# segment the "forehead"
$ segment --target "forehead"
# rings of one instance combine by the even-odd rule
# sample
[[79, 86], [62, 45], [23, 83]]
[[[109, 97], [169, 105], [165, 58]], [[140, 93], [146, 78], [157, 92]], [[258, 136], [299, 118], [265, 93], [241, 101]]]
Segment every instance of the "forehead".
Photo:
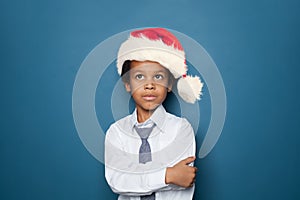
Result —
[[135, 71], [152, 72], [163, 72], [167, 73], [167, 69], [158, 63], [157, 62], [147, 61], [132, 61], [131, 64], [130, 70], [134, 72]]

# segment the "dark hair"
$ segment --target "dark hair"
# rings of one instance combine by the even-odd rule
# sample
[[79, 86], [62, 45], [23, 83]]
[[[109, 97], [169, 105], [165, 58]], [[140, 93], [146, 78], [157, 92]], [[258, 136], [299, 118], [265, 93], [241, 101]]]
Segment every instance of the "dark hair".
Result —
[[122, 66], [122, 70], [121, 74], [122, 80], [124, 83], [129, 83], [129, 77], [130, 79], [129, 74], [128, 72], [130, 71], [131, 66], [131, 62], [130, 60], [126, 60], [123, 64]]
[[[122, 71], [121, 73], [122, 81], [125, 83], [129, 83], [130, 75], [129, 77], [129, 72], [131, 68], [131, 62], [133, 61], [127, 60], [123, 63], [122, 67]], [[175, 83], [175, 79], [172, 73], [166, 68], [169, 75], [169, 83], [173, 83], [173, 84]]]

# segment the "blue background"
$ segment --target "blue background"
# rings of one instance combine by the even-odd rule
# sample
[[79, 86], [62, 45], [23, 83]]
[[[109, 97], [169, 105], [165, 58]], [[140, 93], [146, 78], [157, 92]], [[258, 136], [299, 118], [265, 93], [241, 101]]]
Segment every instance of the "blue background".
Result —
[[[195, 195], [196, 200], [283, 199], [300, 199], [299, 187], [300, 183], [299, 89], [300, 83], [298, 66], [300, 39], [299, 0], [255, 0], [251, 1], [229, 0], [205, 0], [117, 1], [76, 0], [70, 1], [2, 0], [0, 4], [1, 35], [1, 72], [0, 87], [1, 91], [0, 192], [0, 199], [116, 199], [104, 180], [104, 166], [89, 154], [78, 137], [72, 117], [72, 89], [77, 71], [87, 54], [99, 43], [112, 35], [133, 28], [149, 26], [161, 26], [179, 31], [193, 38], [203, 46], [215, 61], [223, 78], [227, 95], [227, 114], [226, 121], [221, 137], [214, 149], [206, 158], [197, 160], [196, 164], [199, 170]], [[201, 139], [197, 138], [197, 142], [201, 144]]]

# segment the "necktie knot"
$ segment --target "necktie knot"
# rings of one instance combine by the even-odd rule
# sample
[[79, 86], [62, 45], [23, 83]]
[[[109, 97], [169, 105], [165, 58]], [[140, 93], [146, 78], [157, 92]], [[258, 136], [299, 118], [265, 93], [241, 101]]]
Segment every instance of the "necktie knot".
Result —
[[135, 125], [135, 129], [138, 134], [141, 138], [142, 139], [148, 139], [148, 138], [152, 131], [154, 127], [154, 123], [151, 127], [140, 128], [136, 126]]

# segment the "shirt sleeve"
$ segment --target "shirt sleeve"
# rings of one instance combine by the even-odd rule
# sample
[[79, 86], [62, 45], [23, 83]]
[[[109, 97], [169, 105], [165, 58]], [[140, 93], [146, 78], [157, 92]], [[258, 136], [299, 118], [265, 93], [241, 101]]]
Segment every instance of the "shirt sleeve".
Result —
[[[119, 127], [113, 126], [109, 128], [106, 134], [105, 145], [105, 176], [107, 181], [113, 192], [123, 195], [138, 196], [150, 194], [153, 192], [171, 190], [183, 190], [184, 188], [174, 185], [169, 185], [165, 183], [166, 167], [158, 170], [153, 170], [149, 172], [141, 173], [135, 173], [134, 169], [138, 169], [142, 165], [137, 162], [133, 155], [128, 154], [124, 149], [124, 145], [129, 145], [121, 139], [119, 134], [120, 132]], [[184, 135], [192, 135], [192, 145], [186, 148], [184, 152], [175, 159], [168, 166], [170, 167], [187, 157], [195, 155], [195, 146], [194, 133], [192, 128], [189, 123], [185, 120], [186, 123], [182, 123], [178, 130], [178, 133], [182, 132], [186, 133]], [[118, 163], [126, 156], [126, 163], [118, 165]], [[113, 165], [108, 163], [114, 163]]]
[[[178, 128], [178, 136], [179, 136], [177, 140], [181, 141], [186, 140], [188, 140], [184, 143], [186, 144], [186, 148], [180, 152], [182, 152], [182, 153], [170, 166], [173, 166], [184, 159], [185, 159], [188, 157], [195, 156], [196, 152], [196, 145], [194, 132], [192, 127], [188, 121], [184, 118], [183, 119], [182, 117], [181, 122]], [[186, 188], [176, 185], [170, 184], [169, 187], [170, 189], [175, 190], [185, 190]], [[194, 189], [189, 190], [189, 191], [191, 194], [192, 197]], [[174, 144], [175, 148], [182, 145]], [[194, 162], [193, 162], [188, 165], [193, 166], [194, 166]]]

